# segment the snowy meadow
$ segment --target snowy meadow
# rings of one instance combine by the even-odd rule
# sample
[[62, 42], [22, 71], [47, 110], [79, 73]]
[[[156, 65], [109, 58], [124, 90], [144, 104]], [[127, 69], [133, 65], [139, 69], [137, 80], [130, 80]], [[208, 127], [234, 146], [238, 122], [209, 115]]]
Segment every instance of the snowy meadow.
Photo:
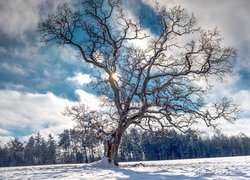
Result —
[[35, 166], [0, 168], [0, 179], [71, 179], [132, 179], [136, 180], [141, 179], [212, 179], [250, 179], [250, 156], [243, 156], [239, 157], [231, 157], [215, 158], [195, 159], [177, 160], [155, 161], [128, 162], [120, 163], [120, 167], [107, 167], [99, 165], [95, 163], [89, 164], [74, 164]]

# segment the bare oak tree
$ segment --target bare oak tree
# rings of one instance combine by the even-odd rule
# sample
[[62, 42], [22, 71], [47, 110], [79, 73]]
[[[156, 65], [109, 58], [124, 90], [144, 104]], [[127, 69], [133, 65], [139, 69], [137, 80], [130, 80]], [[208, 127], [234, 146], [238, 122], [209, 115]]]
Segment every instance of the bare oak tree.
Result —
[[175, 7], [170, 9], [156, 5], [153, 9], [155, 16], [153, 24], [157, 27], [157, 33], [152, 32], [146, 27], [142, 27], [142, 22], [148, 19], [134, 18], [126, 14], [123, 3], [118, 0], [83, 0], [79, 7], [71, 7], [66, 4], [59, 6], [56, 14], [48, 16], [46, 20], [38, 24], [38, 31], [45, 42], [52, 41], [59, 45], [72, 47], [79, 52], [83, 63], [91, 65], [94, 70], [91, 84], [103, 100], [103, 111], [92, 111], [83, 105], [75, 106], [66, 110], [66, 114], [77, 120], [82, 128], [96, 133], [96, 137], [102, 137], [105, 143], [105, 155], [111, 163], [117, 164], [118, 148], [125, 130], [131, 125], [135, 125], [144, 129], [175, 128], [184, 131], [191, 127], [194, 123], [202, 121], [208, 126], [215, 126], [217, 121], [223, 119], [230, 121], [237, 119], [239, 111], [236, 105], [224, 98], [219, 102], [206, 102], [207, 95], [211, 88], [210, 77], [222, 78], [227, 74], [231, 73], [236, 53], [235, 49], [230, 47], [222, 47], [221, 42], [222, 40], [217, 30], [205, 31], [198, 27], [195, 17], [180, 7]]

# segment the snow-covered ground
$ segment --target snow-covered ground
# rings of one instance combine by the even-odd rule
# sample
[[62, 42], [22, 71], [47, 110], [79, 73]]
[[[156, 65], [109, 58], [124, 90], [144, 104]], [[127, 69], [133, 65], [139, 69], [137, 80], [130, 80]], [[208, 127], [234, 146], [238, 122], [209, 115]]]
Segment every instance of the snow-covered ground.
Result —
[[103, 180], [120, 179], [128, 179], [141, 180], [151, 179], [155, 180], [166, 179], [231, 179], [250, 179], [250, 156], [244, 156], [240, 157], [211, 158], [203, 159], [176, 160], [158, 161], [152, 161], [136, 162], [120, 163], [121, 167], [115, 167], [107, 168], [90, 164], [53, 165], [39, 166], [16, 167], [0, 168], [0, 179], [6, 180], [15, 179], [53, 179], [68, 179], [72, 180], [83, 179], [99, 179]]

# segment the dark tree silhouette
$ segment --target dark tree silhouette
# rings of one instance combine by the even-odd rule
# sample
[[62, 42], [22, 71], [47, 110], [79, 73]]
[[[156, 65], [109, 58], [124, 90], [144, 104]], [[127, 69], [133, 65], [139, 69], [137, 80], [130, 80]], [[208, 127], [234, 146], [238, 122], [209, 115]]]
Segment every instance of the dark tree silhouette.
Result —
[[8, 159], [9, 157], [10, 166], [19, 166], [23, 164], [24, 160], [24, 156], [23, 149], [24, 149], [23, 144], [18, 140], [20, 139], [14, 138], [16, 139], [12, 140], [8, 143], [9, 148], [9, 152]]
[[[238, 115], [238, 109], [231, 101], [224, 98], [219, 102], [207, 104], [204, 99], [211, 88], [210, 77], [223, 78], [225, 74], [231, 73], [233, 62], [236, 52], [234, 48], [221, 46], [221, 38], [217, 30], [205, 31], [198, 27], [195, 17], [180, 7], [174, 7], [170, 9], [156, 5], [152, 10], [155, 17], [153, 23], [157, 30], [154, 34], [145, 30], [142, 22], [148, 19], [133, 18], [126, 16], [126, 8], [121, 0], [83, 0], [79, 6], [72, 8], [66, 4], [59, 6], [56, 14], [49, 15], [47, 19], [39, 23], [37, 29], [44, 42], [53, 42], [59, 45], [72, 47], [80, 53], [82, 62], [90, 65], [96, 70], [93, 74], [92, 86], [98, 93], [103, 101], [103, 111], [95, 112], [82, 105], [72, 107], [67, 109], [66, 114], [77, 120], [82, 127], [95, 132], [96, 138], [103, 138], [105, 145], [105, 155], [111, 163], [117, 164], [118, 150], [122, 137], [126, 129], [132, 125], [137, 125], [144, 129], [175, 128], [184, 131], [197, 122], [202, 121], [208, 126], [215, 126], [216, 120], [223, 119], [234, 122]], [[135, 43], [143, 40], [144, 47], [136, 46]]]
[[41, 136], [40, 132], [38, 132], [35, 137], [34, 140], [35, 138], [35, 163], [41, 165], [46, 163], [46, 156], [43, 155], [46, 154], [47, 154], [47, 145], [45, 139]]
[[47, 156], [46, 164], [55, 164], [56, 162], [56, 141], [55, 141], [53, 136], [50, 134], [49, 134], [47, 142], [47, 149], [46, 158]]
[[[250, 138], [243, 134], [228, 136], [218, 132], [211, 137], [202, 135], [191, 129], [184, 133], [180, 133], [173, 129], [160, 130], [156, 131], [142, 131], [137, 128], [132, 128], [124, 134], [120, 147], [119, 160], [124, 161], [158, 160], [177, 159], [203, 158], [214, 157], [241, 156], [250, 155]], [[18, 166], [29, 165], [63, 163], [83, 163], [85, 159], [87, 162], [91, 162], [95, 159], [101, 158], [101, 153], [98, 152], [100, 145], [99, 143], [91, 142], [89, 141], [85, 142], [85, 138], [89, 137], [83, 136], [83, 132], [75, 129], [72, 129], [62, 132], [66, 134], [70, 132], [69, 141], [72, 142], [65, 155], [65, 147], [59, 146], [54, 147], [54, 141], [52, 136], [46, 141], [47, 147], [41, 155], [36, 153], [36, 145], [41, 146], [37, 143], [35, 143], [35, 138], [30, 137], [27, 143], [22, 143], [17, 139], [12, 139], [6, 144], [0, 144], [0, 167], [9, 166]], [[92, 149], [97, 150], [94, 154], [94, 158], [93, 160]], [[38, 161], [38, 159], [45, 159], [45, 161]], [[79, 148], [76, 153], [75, 147]], [[58, 153], [54, 154], [56, 148]], [[63, 138], [60, 133], [59, 138]], [[39, 139], [43, 139], [40, 135]]]
[[31, 136], [28, 141], [24, 149], [24, 158], [27, 166], [28, 165], [34, 165], [35, 163], [35, 153], [36, 149], [35, 144], [35, 140], [33, 136]]

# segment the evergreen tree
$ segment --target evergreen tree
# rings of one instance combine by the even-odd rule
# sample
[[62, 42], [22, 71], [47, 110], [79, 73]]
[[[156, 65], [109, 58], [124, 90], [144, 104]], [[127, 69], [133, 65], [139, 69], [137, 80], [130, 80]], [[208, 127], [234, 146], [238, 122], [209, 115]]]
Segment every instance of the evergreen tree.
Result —
[[6, 145], [4, 146], [0, 146], [0, 167], [9, 166], [10, 166], [10, 163], [8, 162], [10, 162], [8, 158], [8, 149]]
[[35, 163], [35, 140], [33, 136], [31, 136], [28, 141], [25, 147], [24, 148], [24, 156], [25, 164], [28, 165], [34, 165]]
[[[178, 133], [174, 130], [156, 131], [148, 131], [142, 132], [135, 129], [130, 129], [125, 135], [121, 143], [120, 156], [121, 161], [157, 160], [190, 158], [231, 156], [240, 155], [250, 155], [250, 138], [243, 134], [228, 137], [220, 133], [218, 133], [211, 137], [202, 137], [194, 131], [190, 130], [186, 134]], [[7, 144], [3, 145], [0, 144], [0, 167], [7, 166], [12, 166], [44, 164], [67, 163], [74, 163], [91, 162], [97, 158], [100, 157], [101, 153], [97, 154], [101, 142], [91, 137], [91, 133], [87, 133], [74, 129], [66, 130], [61, 134], [59, 136], [59, 141], [58, 146], [51, 133], [48, 137], [47, 143], [38, 131], [35, 137], [31, 136], [26, 144], [24, 144], [17, 139], [10, 140]], [[61, 149], [64, 153], [55, 153]]]
[[10, 166], [19, 166], [24, 164], [24, 148], [22, 143], [16, 138], [15, 139], [10, 141], [8, 144], [9, 153], [8, 156], [10, 164]]
[[59, 134], [59, 140], [58, 145], [63, 151], [62, 161], [60, 162], [65, 163], [69, 163], [70, 161], [70, 145], [71, 147], [70, 138], [70, 131], [68, 130], [64, 130], [63, 133]]
[[41, 165], [46, 163], [46, 159], [47, 159], [46, 155], [47, 151], [46, 153], [47, 149], [46, 142], [42, 136], [41, 137], [40, 133], [39, 131], [35, 137], [35, 158], [36, 156], [35, 164], [37, 164]]
[[46, 157], [47, 159], [46, 164], [55, 164], [56, 162], [56, 141], [55, 141], [53, 136], [50, 134], [49, 133], [47, 144], [47, 150]]

